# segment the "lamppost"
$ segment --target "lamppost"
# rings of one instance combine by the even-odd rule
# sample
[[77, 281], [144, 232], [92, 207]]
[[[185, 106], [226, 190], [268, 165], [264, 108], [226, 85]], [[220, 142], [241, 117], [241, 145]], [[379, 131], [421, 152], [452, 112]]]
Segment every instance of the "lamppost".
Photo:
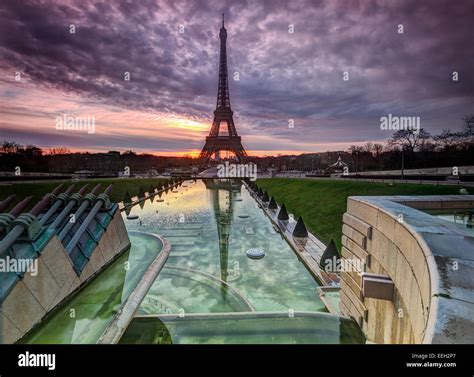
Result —
[[404, 146], [402, 146], [401, 151], [402, 155], [401, 153], [401, 178], [403, 181], [404, 177]]
[[358, 173], [359, 156], [359, 151], [357, 151], [355, 152], [356, 158], [355, 157], [356, 162], [355, 164], [356, 166], [356, 178]]

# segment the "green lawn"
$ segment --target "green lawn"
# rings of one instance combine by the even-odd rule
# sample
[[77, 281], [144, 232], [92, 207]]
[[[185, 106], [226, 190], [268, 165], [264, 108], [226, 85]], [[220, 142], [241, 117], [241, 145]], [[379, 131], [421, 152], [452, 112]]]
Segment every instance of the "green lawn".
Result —
[[[75, 184], [75, 193], [84, 185], [89, 184], [87, 193], [97, 184], [101, 184], [101, 192], [103, 192], [108, 185], [113, 183], [114, 187], [110, 197], [112, 201], [119, 202], [123, 200], [124, 196], [127, 191], [132, 197], [138, 194], [141, 186], [146, 193], [151, 185], [155, 187], [161, 182], [166, 181], [163, 179], [121, 179], [80, 180]], [[0, 201], [12, 194], [16, 194], [15, 203], [32, 194], [33, 198], [30, 202], [30, 208], [47, 193], [52, 191], [60, 182], [52, 182], [47, 181], [38, 183], [17, 183], [10, 185], [0, 185]], [[72, 180], [66, 180], [64, 185], [63, 191], [72, 184]]]
[[262, 179], [257, 181], [258, 186], [268, 191], [270, 196], [274, 196], [279, 204], [284, 203], [289, 211], [297, 217], [302, 216], [305, 223], [310, 231], [328, 243], [333, 238], [340, 251], [341, 246], [342, 226], [342, 217], [346, 209], [347, 196], [377, 196], [400, 195], [436, 195], [459, 194], [460, 186], [444, 186], [409, 184], [399, 184], [389, 185], [385, 183], [374, 183], [347, 181], [329, 181], [302, 179], [275, 178], [273, 179]]

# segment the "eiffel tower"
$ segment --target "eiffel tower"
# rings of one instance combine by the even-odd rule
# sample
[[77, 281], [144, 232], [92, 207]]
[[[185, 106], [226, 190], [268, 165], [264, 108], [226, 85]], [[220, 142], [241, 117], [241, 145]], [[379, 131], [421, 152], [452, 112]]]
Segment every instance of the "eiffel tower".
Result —
[[[220, 54], [219, 75], [217, 103], [213, 121], [209, 136], [206, 137], [206, 142], [200, 154], [199, 158], [201, 163], [205, 164], [209, 162], [214, 153], [217, 160], [221, 151], [230, 151], [235, 154], [239, 162], [246, 161], [247, 154], [241, 143], [241, 138], [237, 133], [233, 119], [233, 111], [231, 110], [230, 101], [228, 79], [226, 46], [227, 32], [224, 25], [224, 14], [222, 14], [222, 27], [219, 34], [220, 42]], [[225, 122], [227, 125], [228, 135], [220, 135], [220, 125]]]

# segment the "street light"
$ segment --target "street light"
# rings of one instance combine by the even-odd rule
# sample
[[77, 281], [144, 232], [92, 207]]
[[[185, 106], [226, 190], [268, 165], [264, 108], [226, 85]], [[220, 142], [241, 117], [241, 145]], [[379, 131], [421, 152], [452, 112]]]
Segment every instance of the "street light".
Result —
[[404, 177], [404, 146], [402, 146], [401, 151], [402, 155], [400, 156], [402, 157], [401, 160], [401, 178], [403, 181]]

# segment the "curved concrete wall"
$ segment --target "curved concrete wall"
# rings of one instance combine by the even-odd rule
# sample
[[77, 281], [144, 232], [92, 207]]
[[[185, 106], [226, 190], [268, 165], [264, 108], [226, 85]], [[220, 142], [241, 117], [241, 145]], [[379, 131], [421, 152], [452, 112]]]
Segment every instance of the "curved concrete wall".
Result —
[[342, 257], [364, 259], [366, 272], [388, 276], [394, 283], [394, 293], [392, 301], [364, 297], [362, 290], [362, 276], [356, 272], [341, 272], [341, 313], [352, 317], [358, 322], [370, 342], [381, 343], [447, 343], [474, 342], [474, 316], [474, 238], [472, 233], [420, 211], [414, 208], [473, 208], [474, 200], [472, 196], [443, 197], [348, 197], [347, 211], [344, 216]]

